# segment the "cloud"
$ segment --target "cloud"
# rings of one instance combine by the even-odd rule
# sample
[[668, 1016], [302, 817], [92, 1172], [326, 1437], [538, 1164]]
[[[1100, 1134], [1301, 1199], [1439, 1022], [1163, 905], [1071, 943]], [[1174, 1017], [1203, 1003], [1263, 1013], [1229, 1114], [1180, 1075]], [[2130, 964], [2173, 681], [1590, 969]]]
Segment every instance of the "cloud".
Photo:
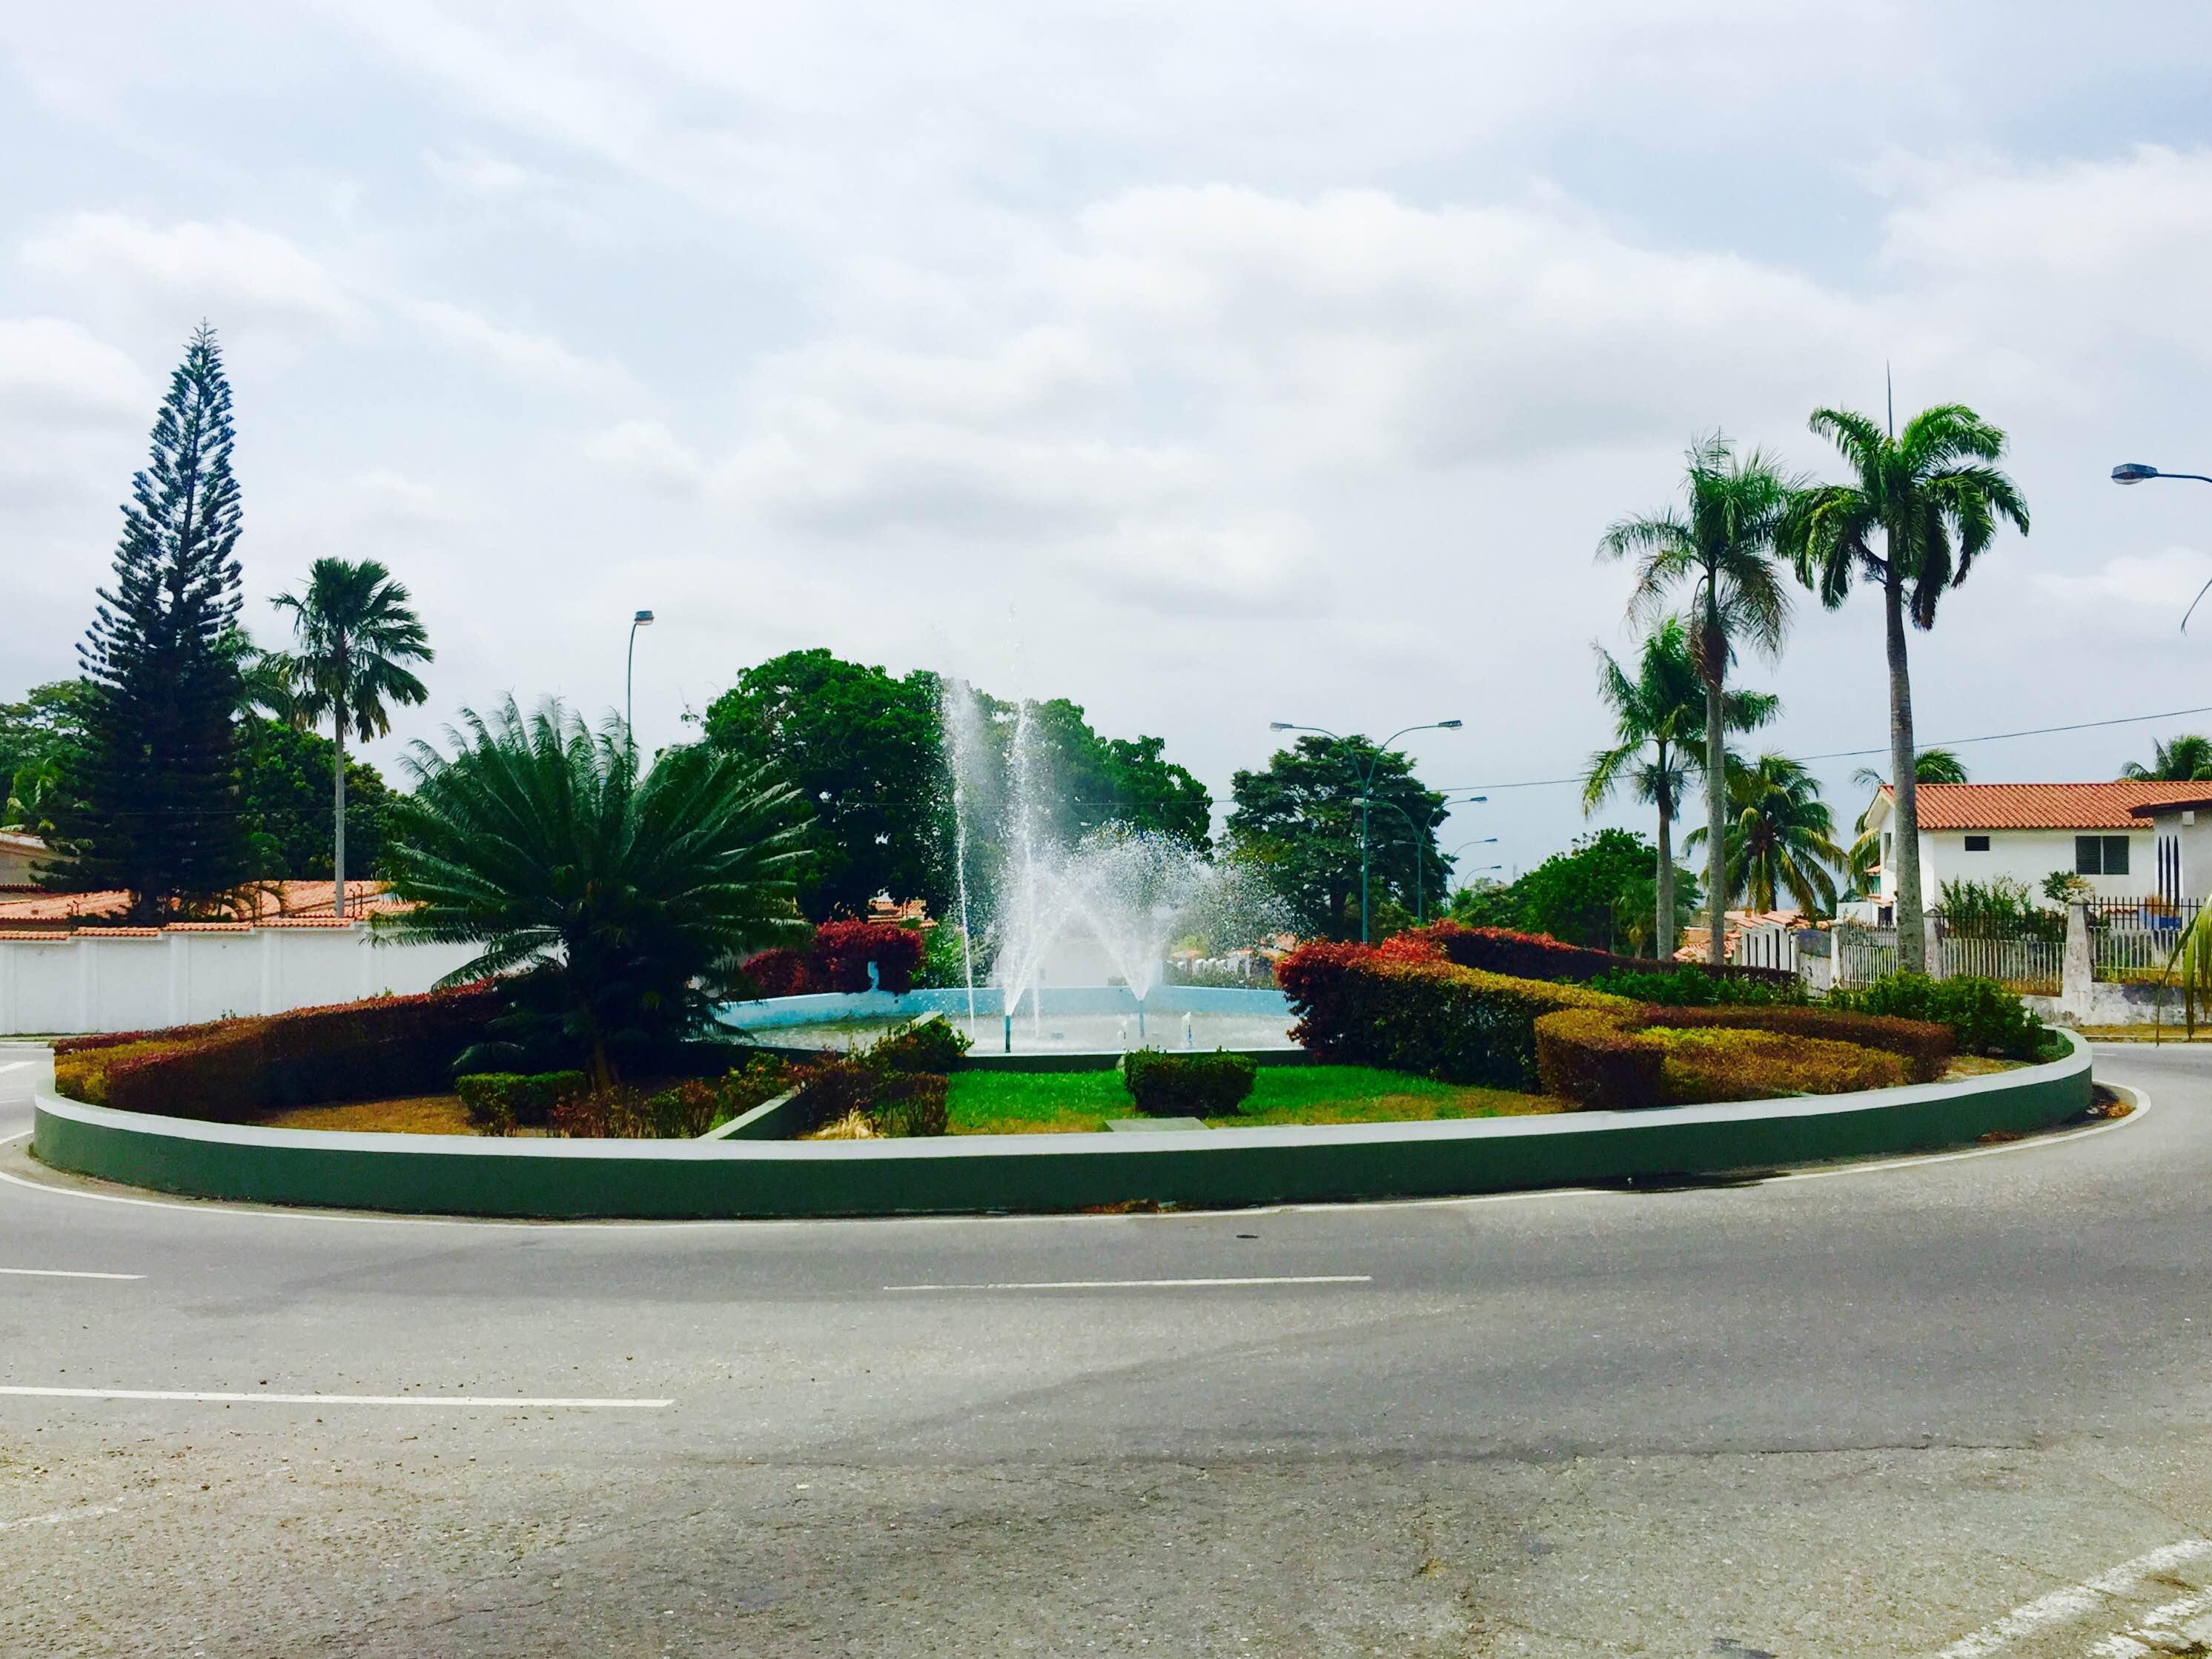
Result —
[[78, 212], [28, 239], [20, 254], [25, 267], [43, 276], [116, 282], [185, 298], [224, 318], [239, 313], [342, 322], [356, 315], [356, 305], [326, 267], [284, 235], [235, 221], [180, 222], [164, 230], [120, 213]]
[[434, 176], [455, 192], [477, 198], [508, 198], [544, 191], [552, 182], [545, 173], [477, 150], [465, 150], [450, 156], [431, 149], [423, 152], [422, 161]]
[[2160, 613], [2160, 618], [2176, 623], [2189, 604], [2212, 577], [2212, 555], [2178, 545], [2148, 555], [2125, 555], [2114, 557], [2093, 574], [2078, 576], [2039, 572], [2031, 578], [2036, 588], [2068, 609], [2114, 605]]
[[399, 303], [402, 313], [434, 337], [470, 351], [520, 380], [540, 385], [587, 390], [619, 391], [632, 386], [626, 371], [609, 359], [585, 359], [553, 337], [507, 328], [461, 307], [441, 301], [410, 300]]
[[582, 448], [586, 458], [618, 477], [661, 489], [680, 492], [694, 489], [706, 479], [707, 469], [698, 452], [679, 440], [661, 421], [640, 419], [623, 422], [586, 440]]
[[369, 521], [400, 526], [418, 526], [457, 524], [469, 516], [446, 488], [406, 476], [387, 467], [367, 469], [352, 477], [349, 487], [362, 517]]
[[58, 318], [0, 319], [0, 414], [27, 424], [58, 421], [101, 423], [149, 421], [159, 397], [157, 388], [125, 351], [94, 337], [81, 325]]

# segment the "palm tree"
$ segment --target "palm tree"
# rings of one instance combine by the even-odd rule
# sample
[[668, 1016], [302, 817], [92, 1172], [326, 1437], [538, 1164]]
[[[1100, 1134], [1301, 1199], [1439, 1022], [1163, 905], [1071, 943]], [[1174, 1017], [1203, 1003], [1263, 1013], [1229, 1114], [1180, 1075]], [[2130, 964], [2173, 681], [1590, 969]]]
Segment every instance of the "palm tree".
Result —
[[307, 723], [326, 715], [333, 718], [336, 743], [334, 773], [334, 916], [345, 915], [346, 744], [349, 729], [365, 742], [390, 732], [387, 702], [419, 705], [428, 699], [426, 688], [404, 665], [434, 660], [423, 628], [410, 606], [409, 592], [380, 562], [322, 557], [311, 565], [304, 593], [277, 595], [271, 603], [292, 617], [298, 648], [289, 659], [289, 670], [300, 696], [289, 716]]
[[[1686, 513], [1670, 507], [1656, 515], [1617, 521], [1600, 544], [1600, 557], [1640, 556], [1631, 612], [1649, 615], [1678, 583], [1690, 586], [1689, 647], [1705, 699], [1705, 775], [1709, 823], [1721, 823], [1726, 816], [1725, 787], [1726, 675], [1738, 639], [1746, 640], [1771, 658], [1778, 653], [1789, 622], [1789, 599], [1771, 557], [1775, 535], [1795, 486], [1759, 451], [1738, 457], [1729, 441], [1717, 433], [1695, 443], [1687, 456]], [[1727, 887], [1720, 845], [1709, 849], [1709, 958], [1717, 964], [1723, 959]]]
[[[1872, 802], [1854, 823], [1855, 839], [1848, 853], [1846, 872], [1852, 886], [1863, 892], [1870, 887], [1879, 857], [1879, 835], [1869, 827]], [[1937, 747], [1918, 750], [1913, 772], [1916, 784], [1966, 784], [1969, 780], [1967, 768], [1953, 750]], [[1878, 791], [1888, 787], [1888, 780], [1874, 768], [1862, 767], [1852, 774], [1852, 782], [1861, 787]]]
[[1883, 597], [1889, 681], [1899, 967], [1912, 973], [1925, 969], [1913, 726], [1905, 619], [1923, 630], [1932, 627], [1942, 593], [1964, 581], [1974, 561], [1993, 543], [2002, 519], [2028, 532], [2028, 509], [2011, 480], [1993, 465], [2004, 454], [2006, 434], [1961, 404], [1924, 410], [1893, 435], [1866, 415], [1827, 407], [1814, 411], [1810, 429], [1836, 444], [1855, 476], [1850, 483], [1820, 485], [1795, 492], [1779, 542], [1803, 580], [1832, 611], [1844, 603], [1855, 580], [1880, 584]]
[[[1641, 644], [1633, 679], [1609, 653], [1598, 647], [1600, 695], [1615, 717], [1615, 744], [1592, 756], [1582, 800], [1586, 816], [1607, 799], [1620, 781], [1631, 781], [1638, 799], [1657, 807], [1655, 921], [1651, 954], [1664, 959], [1674, 950], [1676, 916], [1671, 827], [1691, 771], [1700, 767], [1705, 697], [1690, 650], [1688, 628], [1680, 617], [1667, 617], [1657, 624]], [[1745, 732], [1768, 722], [1779, 710], [1779, 699], [1770, 694], [1729, 691], [1723, 696], [1723, 722], [1730, 731]]]
[[612, 1082], [619, 1051], [701, 1033], [738, 963], [755, 951], [804, 938], [794, 901], [793, 871], [805, 851], [798, 792], [703, 744], [665, 750], [643, 775], [626, 726], [612, 716], [598, 735], [550, 701], [526, 720], [511, 698], [489, 720], [465, 710], [450, 756], [418, 741], [404, 761], [416, 787], [392, 801], [384, 866], [394, 893], [413, 907], [376, 917], [378, 932], [404, 940], [479, 945], [483, 950], [442, 982], [453, 985], [511, 975], [511, 1011], [501, 1025], [586, 1055], [596, 1083]]
[[2154, 739], [2154, 760], [2149, 766], [2132, 762], [2123, 767], [2121, 781], [2190, 781], [2212, 780], [2212, 740], [2199, 735], [2184, 733], [2167, 743]]
[[[1832, 868], [1844, 862], [1845, 855], [1832, 840], [1833, 821], [1811, 773], [1799, 762], [1770, 752], [1748, 767], [1731, 755], [1728, 762], [1728, 788], [1730, 812], [1723, 836], [1729, 894], [1741, 894], [1753, 910], [1775, 910], [1779, 895], [1786, 891], [1799, 909], [1809, 915], [1832, 909], [1837, 894]], [[1709, 839], [1702, 826], [1686, 839], [1686, 846]]]

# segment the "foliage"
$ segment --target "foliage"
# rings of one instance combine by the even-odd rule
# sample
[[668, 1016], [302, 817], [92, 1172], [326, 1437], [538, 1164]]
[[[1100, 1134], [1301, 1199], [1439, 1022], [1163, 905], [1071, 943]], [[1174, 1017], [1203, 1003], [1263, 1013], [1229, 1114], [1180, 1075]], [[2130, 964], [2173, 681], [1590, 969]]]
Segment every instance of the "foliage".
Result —
[[1235, 806], [1226, 823], [1237, 855], [1257, 869], [1279, 896], [1327, 937], [1357, 937], [1362, 860], [1361, 797], [1370, 765], [1374, 776], [1366, 830], [1371, 898], [1413, 908], [1417, 896], [1442, 898], [1449, 871], [1434, 833], [1444, 817], [1444, 797], [1421, 786], [1402, 751], [1380, 751], [1364, 737], [1338, 740], [1309, 733], [1273, 756], [1264, 771], [1238, 770], [1231, 780]]
[[708, 748], [688, 747], [664, 753], [641, 778], [635, 746], [616, 727], [595, 736], [551, 702], [526, 720], [511, 699], [489, 720], [466, 712], [451, 757], [418, 742], [407, 763], [417, 787], [393, 802], [385, 866], [393, 891], [413, 908], [378, 915], [379, 933], [406, 941], [472, 944], [483, 948], [448, 983], [506, 976], [514, 1009], [501, 1033], [539, 1046], [552, 1041], [586, 1058], [596, 1084], [610, 1083], [617, 1055], [712, 1030], [710, 1016], [746, 955], [804, 931], [791, 914], [791, 869], [798, 854], [791, 792]]
[[504, 1134], [518, 1125], [541, 1127], [548, 1123], [554, 1110], [563, 1103], [588, 1092], [588, 1079], [581, 1071], [562, 1070], [533, 1074], [483, 1073], [457, 1078], [454, 1088], [472, 1124], [482, 1133]]
[[1719, 1006], [1767, 1006], [1804, 1003], [1807, 994], [1793, 975], [1788, 983], [1778, 983], [1740, 971], [1714, 973], [1708, 965], [1683, 963], [1667, 970], [1632, 968], [1611, 969], [1588, 981], [1591, 988], [1643, 1003], [1669, 1008]]
[[[1851, 890], [1870, 895], [1875, 884], [1875, 873], [1880, 861], [1880, 835], [1869, 826], [1874, 804], [1872, 800], [1854, 823], [1854, 838], [1844, 862]], [[1937, 747], [1918, 750], [1914, 767], [1916, 784], [1965, 784], [1970, 780], [1965, 763], [1951, 749]], [[1887, 780], [1875, 768], [1862, 767], [1852, 774], [1853, 783], [1878, 792], [1887, 787]]]
[[804, 949], [783, 946], [757, 953], [745, 959], [738, 970], [743, 984], [738, 990], [762, 999], [818, 994], [825, 988], [820, 980], [810, 946]]
[[914, 983], [918, 988], [949, 989], [965, 986], [969, 970], [964, 933], [956, 923], [945, 919], [924, 933], [921, 965], [915, 974]]
[[[1729, 758], [1727, 790], [1729, 815], [1724, 830], [1726, 878], [1731, 896], [1743, 896], [1753, 910], [1771, 911], [1785, 893], [1799, 910], [1809, 915], [1832, 913], [1837, 896], [1832, 868], [1845, 862], [1846, 854], [1833, 842], [1833, 817], [1820, 796], [1817, 781], [1802, 763], [1769, 752], [1747, 767], [1732, 756]], [[1703, 843], [1707, 830], [1702, 826], [1686, 838], [1686, 847]]]
[[1610, 951], [1626, 941], [1631, 922], [1643, 912], [1640, 893], [1650, 880], [1656, 856], [1653, 844], [1630, 831], [1615, 827], [1577, 838], [1570, 850], [1551, 855], [1513, 884], [1519, 901], [1518, 925], [1525, 930], [1591, 948]]
[[483, 1038], [501, 1003], [491, 988], [472, 986], [413, 996], [381, 998], [160, 1033], [131, 1034], [149, 1045], [133, 1058], [115, 1059], [111, 1046], [103, 1084], [107, 1104], [120, 1109], [222, 1121], [250, 1121], [278, 1108], [445, 1091], [459, 1056]]
[[240, 572], [234, 553], [241, 526], [239, 487], [230, 467], [234, 437], [230, 392], [213, 331], [204, 325], [193, 334], [150, 433], [151, 465], [136, 475], [113, 572], [79, 654], [85, 678], [83, 760], [56, 821], [57, 840], [70, 857], [40, 872], [41, 884], [65, 890], [127, 890], [132, 895], [127, 921], [148, 923], [209, 907], [246, 878], [248, 850], [238, 811], [234, 713], [239, 701], [239, 670], [221, 643], [239, 614]]
[[20, 702], [0, 706], [0, 827], [23, 830], [51, 839], [58, 833], [55, 820], [67, 811], [64, 802], [85, 763], [87, 738], [86, 719], [93, 689], [84, 679], [68, 679], [33, 686]]
[[1826, 1001], [1829, 1007], [1863, 1014], [1937, 1024], [1948, 1027], [1962, 1053], [2024, 1060], [2036, 1060], [2052, 1040], [2048, 1031], [2017, 995], [1990, 979], [1966, 976], [1940, 980], [1910, 973], [1895, 973], [1862, 988], [1832, 991]]
[[1834, 1013], [1808, 1007], [1672, 1009], [1625, 1005], [1548, 1014], [1535, 1024], [1539, 1071], [1545, 1090], [1587, 1109], [1619, 1109], [1879, 1088], [1940, 1076], [1950, 1053], [1950, 1033], [1938, 1026]]
[[[823, 988], [834, 992], [857, 993], [876, 988], [902, 994], [912, 988], [915, 971], [923, 957], [923, 940], [918, 930], [881, 922], [847, 921], [826, 922], [816, 930], [811, 952], [812, 969]], [[872, 985], [867, 970], [872, 963], [878, 972], [878, 981]]]
[[1453, 891], [1443, 918], [1467, 927], [1516, 928], [1521, 925], [1522, 908], [1517, 885], [1501, 883], [1487, 878], [1479, 878]]
[[[1202, 852], [1211, 850], [1212, 795], [1192, 773], [1164, 759], [1164, 738], [1105, 739], [1090, 726], [1083, 707], [1062, 697], [1029, 704], [1030, 731], [1045, 770], [1064, 791], [1060, 808], [1065, 816], [1054, 830], [1071, 842], [1111, 823], [1170, 836]], [[986, 698], [997, 729], [1011, 737], [1012, 707]]]
[[948, 1091], [947, 1078], [941, 1073], [895, 1070], [878, 1062], [872, 1054], [832, 1056], [808, 1067], [801, 1073], [795, 1106], [807, 1132], [817, 1133], [856, 1117], [871, 1137], [941, 1134], [945, 1133]]
[[309, 722], [327, 715], [333, 724], [333, 875], [341, 913], [346, 874], [348, 838], [346, 741], [349, 733], [364, 743], [389, 733], [388, 703], [419, 705], [427, 700], [427, 690], [406, 665], [434, 660], [424, 629], [411, 607], [410, 592], [380, 562], [324, 556], [313, 561], [303, 592], [276, 595], [271, 604], [292, 617], [296, 647], [289, 655], [263, 657], [263, 673], [280, 682], [289, 673], [295, 695], [287, 716]]
[[1249, 1057], [1224, 1052], [1170, 1054], [1147, 1048], [1125, 1053], [1119, 1067], [1124, 1086], [1142, 1115], [1219, 1117], [1234, 1114], [1254, 1090], [1258, 1067]]
[[2154, 755], [2151, 763], [2130, 763], [2123, 768], [2120, 776], [2123, 781], [2191, 781], [2212, 780], [2212, 738], [2192, 733], [2184, 733], [2168, 742], [2154, 739]]
[[2055, 904], [2064, 906], [2085, 901], [2094, 896], [2094, 886], [2084, 878], [2071, 869], [2058, 869], [2049, 872], [2040, 884], [2038, 890], [2043, 897]]
[[2036, 892], [2015, 879], [2001, 876], [1985, 883], [1960, 878], [1942, 883], [1940, 902], [1946, 927], [1954, 933], [1978, 937], [2000, 938], [2031, 937], [2055, 943], [2063, 941], [2065, 932], [2065, 916], [2039, 902]]
[[[250, 849], [250, 872], [253, 879], [329, 878], [332, 876], [331, 772], [337, 762], [337, 746], [330, 738], [271, 720], [251, 716], [240, 721], [240, 808]], [[391, 792], [380, 772], [365, 763], [346, 760], [346, 844], [350, 870], [374, 873], [380, 861]]]
[[872, 1065], [886, 1073], [950, 1073], [960, 1066], [972, 1045], [972, 1039], [952, 1023], [939, 1016], [926, 1016], [894, 1025], [870, 1048], [867, 1054]]
[[[1582, 982], [1625, 972], [1662, 979], [1649, 959], [1624, 957], [1564, 943], [1549, 936], [1497, 928], [1469, 928], [1449, 920], [1390, 941], [1392, 953], [1440, 954], [1456, 964], [1514, 977], [1553, 981]], [[1783, 996], [1796, 994], [1796, 977], [1785, 970], [1726, 965], [1685, 965], [1678, 971], [1723, 983], [1766, 986]]]

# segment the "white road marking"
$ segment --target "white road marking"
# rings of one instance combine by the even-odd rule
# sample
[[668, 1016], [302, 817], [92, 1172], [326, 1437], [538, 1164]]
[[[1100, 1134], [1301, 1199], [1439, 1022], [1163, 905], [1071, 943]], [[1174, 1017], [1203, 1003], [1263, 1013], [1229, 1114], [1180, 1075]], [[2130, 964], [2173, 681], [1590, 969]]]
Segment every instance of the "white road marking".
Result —
[[2125, 1632], [2110, 1637], [2090, 1650], [2091, 1659], [2139, 1659], [2144, 1656], [2179, 1650], [2179, 1633], [2172, 1628], [2180, 1621], [2212, 1610], [2212, 1589], [2202, 1589], [2154, 1609]]
[[919, 1284], [884, 1285], [884, 1291], [1003, 1291], [1104, 1290], [1144, 1288], [1233, 1287], [1289, 1285], [1370, 1284], [1372, 1275], [1360, 1274], [1225, 1277], [957, 1284]]
[[269, 1394], [206, 1390], [150, 1390], [15, 1386], [0, 1386], [0, 1396], [114, 1401], [469, 1408], [472, 1407], [619, 1410], [657, 1410], [672, 1406], [672, 1399], [409, 1395]]
[[26, 1060], [0, 1064], [0, 1073], [4, 1073], [33, 1065], [32, 1060]]
[[0, 1267], [0, 1275], [123, 1281], [142, 1280], [145, 1276], [141, 1274], [72, 1270], [40, 1269], [15, 1267]]
[[0, 1521], [0, 1533], [29, 1527], [57, 1525], [76, 1520], [94, 1518], [118, 1512], [124, 1507], [119, 1504], [90, 1505], [9, 1521]]
[[2163, 1547], [2111, 1568], [2095, 1577], [2029, 1601], [1991, 1624], [1942, 1650], [1937, 1659], [1980, 1659], [2037, 1632], [2094, 1611], [2107, 1599], [2135, 1589], [2145, 1577], [2212, 1553], [2212, 1540], [2192, 1538]]

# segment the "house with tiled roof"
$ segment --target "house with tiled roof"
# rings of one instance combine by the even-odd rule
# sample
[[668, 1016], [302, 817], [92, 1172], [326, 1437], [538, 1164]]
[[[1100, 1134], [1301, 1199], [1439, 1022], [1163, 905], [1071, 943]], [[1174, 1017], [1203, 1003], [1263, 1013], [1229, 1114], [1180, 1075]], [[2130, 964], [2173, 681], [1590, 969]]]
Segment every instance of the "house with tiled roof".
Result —
[[[2191, 871], [2181, 860], [2180, 833], [2196, 829], [2201, 810], [2208, 836], [2212, 836], [2212, 784], [2121, 781], [2037, 784], [1920, 784], [1917, 792], [1923, 902], [1936, 905], [1944, 882], [2008, 878], [2035, 890], [2055, 871], [2076, 875], [2100, 899], [2201, 896], [2212, 884], [2212, 839]], [[1881, 837], [1873, 901], [1885, 923], [1897, 896], [1892, 789], [1884, 784], [1868, 811], [1867, 827]]]

